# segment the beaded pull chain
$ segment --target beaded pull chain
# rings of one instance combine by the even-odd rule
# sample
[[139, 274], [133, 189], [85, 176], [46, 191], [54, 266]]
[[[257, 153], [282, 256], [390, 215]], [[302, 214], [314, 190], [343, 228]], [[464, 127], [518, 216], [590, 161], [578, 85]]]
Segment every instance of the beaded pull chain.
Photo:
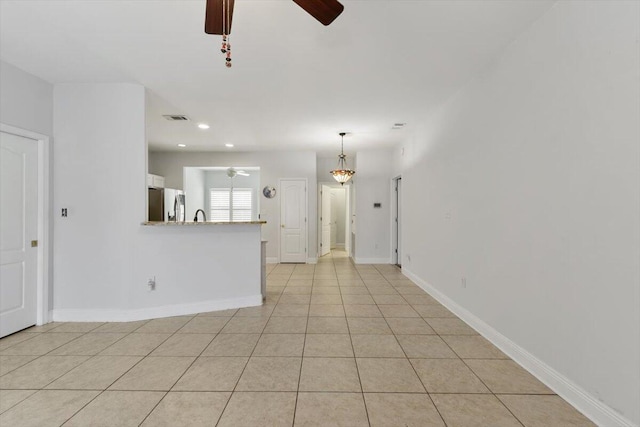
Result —
[[227, 0], [223, 0], [222, 5], [223, 10], [222, 11], [223, 30], [221, 51], [225, 56], [225, 64], [228, 69], [232, 66], [231, 59], [231, 51], [230, 36], [226, 34], [227, 27], [227, 23], [230, 22], [230, 8]]
[[225, 59], [226, 67], [230, 68], [232, 66], [231, 59], [231, 50], [230, 37], [225, 34], [223, 34], [223, 38], [222, 42], [221, 51], [225, 55]]

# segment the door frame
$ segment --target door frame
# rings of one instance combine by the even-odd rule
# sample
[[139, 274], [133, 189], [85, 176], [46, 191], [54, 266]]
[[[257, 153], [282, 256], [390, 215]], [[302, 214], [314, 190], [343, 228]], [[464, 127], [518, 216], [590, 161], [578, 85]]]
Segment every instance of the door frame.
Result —
[[344, 185], [340, 185], [337, 181], [324, 181], [322, 182], [317, 182], [317, 210], [316, 214], [317, 232], [317, 251], [318, 255], [321, 254], [321, 249], [320, 245], [322, 241], [322, 225], [320, 221], [320, 217], [322, 214], [322, 198], [321, 193], [323, 185], [333, 188], [345, 188], [345, 209], [346, 213], [345, 228], [345, 250], [349, 255], [351, 252], [351, 222], [352, 216], [350, 198], [350, 188], [353, 183], [349, 182]]
[[36, 325], [42, 325], [50, 322], [52, 318], [51, 308], [49, 304], [49, 287], [52, 282], [51, 274], [52, 270], [50, 266], [52, 241], [50, 231], [51, 213], [50, 204], [51, 198], [50, 175], [50, 137], [45, 135], [20, 128], [0, 123], [0, 132], [7, 133], [37, 141], [38, 154], [37, 167], [38, 179], [37, 185], [38, 189], [37, 202], [37, 236], [38, 240], [37, 257], [37, 283], [36, 288], [37, 308]]
[[[305, 241], [305, 247], [306, 259], [305, 263], [310, 264], [309, 243], [309, 220], [308, 222], [309, 215], [308, 192], [308, 178], [278, 178], [278, 189], [282, 190], [282, 181], [304, 181], [305, 187], [305, 196], [304, 200], [305, 214], [305, 232], [306, 236]], [[278, 263], [282, 263], [282, 243], [281, 239], [282, 211], [282, 200], [278, 200], [279, 206], [278, 230], [277, 234], [278, 238]], [[279, 198], [283, 196], [281, 190]]]
[[402, 233], [402, 225], [401, 218], [402, 212], [401, 208], [402, 202], [402, 176], [399, 175], [391, 179], [391, 264], [401, 267], [402, 245], [401, 241]]

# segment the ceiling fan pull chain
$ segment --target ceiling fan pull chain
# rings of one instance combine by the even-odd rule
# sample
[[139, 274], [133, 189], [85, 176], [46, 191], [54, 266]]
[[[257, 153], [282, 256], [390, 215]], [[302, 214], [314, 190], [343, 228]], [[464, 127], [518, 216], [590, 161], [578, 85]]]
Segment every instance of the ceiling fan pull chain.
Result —
[[[231, 35], [227, 36], [227, 24], [230, 28], [231, 18], [231, 9], [229, 4], [230, 0], [223, 0], [223, 11], [224, 33], [225, 51], [222, 53], [226, 53], [225, 64], [228, 69], [232, 66], [231, 59], [231, 49], [230, 36]], [[226, 7], [226, 11], [225, 9], [224, 5]]]
[[227, 36], [225, 35], [223, 35], [222, 40], [222, 44], [221, 51], [223, 54], [227, 52]]

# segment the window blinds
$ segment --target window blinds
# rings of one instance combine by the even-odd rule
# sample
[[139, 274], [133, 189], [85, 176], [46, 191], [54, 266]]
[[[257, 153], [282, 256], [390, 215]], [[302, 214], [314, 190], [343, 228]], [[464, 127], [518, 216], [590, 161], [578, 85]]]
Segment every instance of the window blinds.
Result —
[[212, 221], [231, 221], [236, 222], [252, 220], [252, 189], [248, 188], [212, 188], [210, 191], [210, 216]]

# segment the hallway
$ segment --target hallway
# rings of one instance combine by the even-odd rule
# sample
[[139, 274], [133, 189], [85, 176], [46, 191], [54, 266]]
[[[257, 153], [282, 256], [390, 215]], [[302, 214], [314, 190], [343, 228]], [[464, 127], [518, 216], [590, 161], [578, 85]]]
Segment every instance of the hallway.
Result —
[[0, 425], [15, 426], [201, 425], [236, 426], [589, 426], [589, 421], [433, 299], [391, 265], [354, 265], [344, 251], [332, 251], [315, 265], [301, 264], [268, 265], [268, 300], [265, 306], [127, 323], [55, 323], [27, 330], [0, 340]]

